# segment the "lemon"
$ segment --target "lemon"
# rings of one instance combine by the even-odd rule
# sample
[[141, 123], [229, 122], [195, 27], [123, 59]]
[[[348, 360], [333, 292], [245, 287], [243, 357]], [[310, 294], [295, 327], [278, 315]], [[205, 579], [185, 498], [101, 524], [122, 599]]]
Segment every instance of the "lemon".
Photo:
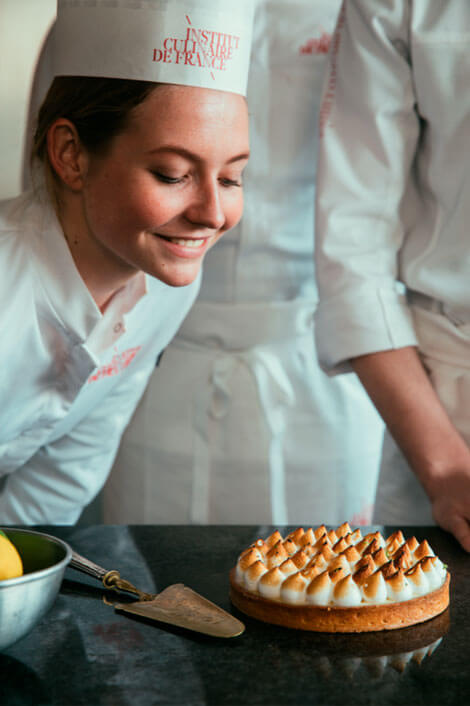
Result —
[[23, 575], [23, 566], [21, 558], [16, 548], [3, 532], [0, 531], [0, 581], [3, 580], [17, 577]]

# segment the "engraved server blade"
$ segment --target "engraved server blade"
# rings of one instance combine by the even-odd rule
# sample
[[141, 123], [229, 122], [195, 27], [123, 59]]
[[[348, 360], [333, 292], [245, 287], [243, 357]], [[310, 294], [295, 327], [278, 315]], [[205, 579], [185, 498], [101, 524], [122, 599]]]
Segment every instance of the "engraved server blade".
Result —
[[216, 605], [182, 584], [174, 584], [165, 589], [151, 600], [140, 601], [129, 603], [114, 603], [114, 609], [156, 620], [216, 637], [235, 637], [244, 632], [245, 628], [244, 624]]

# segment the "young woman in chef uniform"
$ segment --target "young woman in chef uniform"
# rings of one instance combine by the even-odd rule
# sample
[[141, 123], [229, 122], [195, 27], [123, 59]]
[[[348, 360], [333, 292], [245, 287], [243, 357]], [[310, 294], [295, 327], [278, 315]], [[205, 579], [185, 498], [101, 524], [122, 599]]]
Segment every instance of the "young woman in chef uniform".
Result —
[[201, 262], [207, 250], [240, 219], [242, 208], [241, 176], [248, 157], [248, 119], [244, 95], [249, 57], [252, 3], [223, 0], [143, 3], [59, 1], [50, 57], [55, 79], [39, 113], [33, 152], [37, 172], [33, 190], [0, 205], [0, 284], [2, 304], [2, 372], [0, 376], [0, 523], [72, 523], [105, 482], [123, 431], [143, 391], [160, 352], [173, 337], [198, 292]]
[[320, 360], [329, 371], [356, 370], [388, 426], [378, 490], [375, 520], [384, 524], [429, 524], [433, 519], [470, 550], [470, 258], [468, 231], [470, 220], [470, 174], [468, 154], [470, 139], [470, 5], [467, 0], [421, 3], [357, 0], [344, 4], [335, 36], [323, 102], [317, 212], [317, 274], [321, 298], [315, 322]]
[[251, 158], [245, 174], [245, 205], [242, 223], [211, 251], [205, 261], [200, 295], [173, 341], [167, 348], [123, 440], [114, 468], [104, 491], [104, 510], [107, 521], [186, 523], [311, 523], [370, 522], [382, 441], [382, 422], [354, 375], [332, 379], [319, 369], [313, 343], [313, 314], [317, 299], [312, 263], [316, 144], [315, 130], [329, 41], [340, 5], [339, 0], [263, 0], [257, 3], [248, 89]]

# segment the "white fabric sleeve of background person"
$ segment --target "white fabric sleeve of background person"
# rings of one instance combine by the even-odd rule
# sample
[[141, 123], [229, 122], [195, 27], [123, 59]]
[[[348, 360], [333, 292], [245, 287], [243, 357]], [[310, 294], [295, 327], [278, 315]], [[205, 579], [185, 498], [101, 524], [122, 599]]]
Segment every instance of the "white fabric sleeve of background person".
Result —
[[121, 435], [141, 396], [155, 364], [155, 355], [148, 355], [140, 370], [126, 376], [126, 380], [114, 386], [110, 392], [90, 413], [73, 423], [73, 413], [67, 416], [63, 424], [59, 424], [55, 432], [56, 439], [40, 448], [22, 467], [1, 479], [4, 483], [0, 499], [0, 521], [6, 524], [73, 524], [78, 518], [82, 510], [100, 490], [105, 481], [114, 459]]
[[321, 364], [333, 373], [348, 370], [347, 360], [359, 355], [416, 344], [416, 339], [404, 295], [400, 291], [397, 253], [405, 237], [399, 213], [419, 135], [419, 117], [415, 108], [415, 97], [409, 58], [408, 35], [409, 0], [378, 3], [374, 0], [357, 0], [344, 3], [333, 40], [321, 111], [316, 216], [316, 269], [320, 300], [316, 315], [316, 341]]

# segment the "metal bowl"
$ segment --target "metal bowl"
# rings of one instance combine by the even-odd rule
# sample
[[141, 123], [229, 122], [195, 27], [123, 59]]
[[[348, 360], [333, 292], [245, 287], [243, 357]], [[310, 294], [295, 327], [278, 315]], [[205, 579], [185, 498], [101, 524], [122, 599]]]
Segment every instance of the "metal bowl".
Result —
[[67, 566], [71, 559], [72, 550], [65, 542], [49, 535], [29, 530], [0, 527], [18, 550], [23, 561], [24, 573], [21, 577], [0, 581], [0, 650], [6, 649], [29, 632], [45, 613], [49, 610], [56, 598]]

